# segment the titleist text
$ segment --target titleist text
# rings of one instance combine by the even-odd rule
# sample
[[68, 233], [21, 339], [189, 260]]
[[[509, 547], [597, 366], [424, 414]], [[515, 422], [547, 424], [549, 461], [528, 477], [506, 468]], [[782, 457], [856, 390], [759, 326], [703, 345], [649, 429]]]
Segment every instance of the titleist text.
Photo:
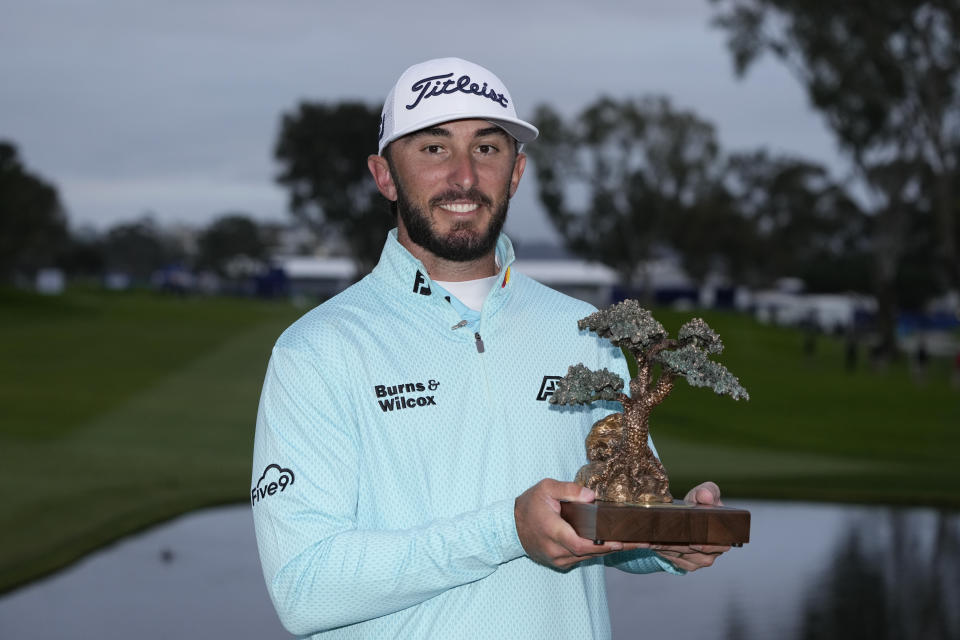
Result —
[[406, 105], [406, 109], [412, 110], [423, 100], [431, 97], [459, 92], [476, 95], [488, 98], [506, 108], [509, 103], [504, 93], [499, 93], [488, 87], [486, 81], [481, 85], [471, 81], [470, 75], [463, 75], [455, 80], [451, 79], [453, 72], [447, 74], [428, 77], [417, 81], [411, 86], [411, 90], [420, 93], [412, 104]]

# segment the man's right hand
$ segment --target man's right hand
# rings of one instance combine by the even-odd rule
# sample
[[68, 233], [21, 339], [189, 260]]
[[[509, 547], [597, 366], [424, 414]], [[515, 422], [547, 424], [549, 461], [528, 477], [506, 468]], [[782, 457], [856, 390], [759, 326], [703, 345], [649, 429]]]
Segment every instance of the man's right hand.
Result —
[[626, 549], [649, 548], [647, 544], [612, 542], [596, 545], [590, 540], [579, 537], [574, 530], [560, 515], [560, 501], [581, 502], [592, 502], [596, 496], [593, 491], [572, 482], [562, 482], [551, 479], [544, 479], [520, 495], [515, 502], [515, 520], [519, 539], [528, 556], [536, 562], [559, 569], [565, 569], [587, 559]]

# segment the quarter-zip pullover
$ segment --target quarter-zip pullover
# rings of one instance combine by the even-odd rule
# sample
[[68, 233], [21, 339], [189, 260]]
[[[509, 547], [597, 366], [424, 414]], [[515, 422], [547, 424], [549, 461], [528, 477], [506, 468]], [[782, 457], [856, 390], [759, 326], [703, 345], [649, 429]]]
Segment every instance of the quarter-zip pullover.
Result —
[[[585, 459], [584, 440], [593, 422], [617, 407], [562, 408], [546, 402], [556, 381], [575, 363], [626, 373], [623, 361], [609, 344], [577, 329], [576, 321], [595, 309], [512, 271], [514, 252], [506, 235], [496, 245], [503, 280], [490, 291], [479, 314], [444, 296], [421, 263], [397, 242], [395, 230], [390, 233], [377, 267], [364, 279], [302, 317], [280, 336], [272, 351], [260, 401], [255, 440], [251, 499], [260, 555], [269, 592], [284, 625], [294, 634], [334, 638], [609, 638], [610, 632], [603, 573], [604, 559], [589, 560], [564, 573], [538, 564], [526, 557], [514, 523], [514, 498], [544, 477], [571, 481]], [[637, 573], [675, 569], [648, 551], [607, 555], [605, 562]]]

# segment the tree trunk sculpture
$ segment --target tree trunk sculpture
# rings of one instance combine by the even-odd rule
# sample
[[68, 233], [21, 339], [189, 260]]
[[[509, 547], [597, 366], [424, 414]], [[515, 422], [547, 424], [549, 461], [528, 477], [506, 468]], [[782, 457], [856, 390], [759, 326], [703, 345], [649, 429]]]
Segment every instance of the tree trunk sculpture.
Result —
[[[580, 364], [572, 366], [558, 384], [550, 400], [554, 404], [586, 404], [599, 400], [613, 400], [622, 404], [623, 412], [612, 414], [594, 424], [586, 441], [588, 463], [578, 471], [575, 481], [595, 491], [598, 500], [639, 503], [672, 502], [666, 470], [649, 445], [649, 419], [652, 409], [661, 403], [671, 391], [677, 377], [685, 377], [690, 385], [712, 388], [716, 393], [749, 400], [747, 392], [727, 369], [707, 356], [722, 352], [723, 346], [719, 336], [699, 317], [682, 325], [676, 339], [670, 339], [662, 325], [634, 300], [627, 300], [579, 320], [578, 327], [582, 330], [590, 330], [622, 349], [630, 367], [629, 396], [622, 392], [624, 380], [606, 368], [595, 372]], [[655, 375], [655, 365], [660, 365], [659, 375]]]

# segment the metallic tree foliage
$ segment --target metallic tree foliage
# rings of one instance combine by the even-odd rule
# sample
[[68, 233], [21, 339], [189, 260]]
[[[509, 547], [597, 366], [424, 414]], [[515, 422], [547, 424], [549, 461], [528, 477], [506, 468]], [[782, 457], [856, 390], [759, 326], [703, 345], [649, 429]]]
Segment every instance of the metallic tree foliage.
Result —
[[605, 369], [594, 371], [581, 364], [571, 366], [566, 376], [559, 381], [550, 403], [567, 405], [586, 404], [599, 400], [619, 401], [624, 411], [608, 416], [594, 425], [586, 443], [589, 462], [578, 472], [576, 481], [596, 491], [598, 499], [619, 502], [670, 502], [669, 482], [664, 468], [649, 446], [649, 416], [652, 409], [663, 401], [672, 389], [676, 378], [683, 376], [691, 386], [706, 387], [735, 399], [750, 399], [747, 391], [725, 367], [708, 356], [723, 352], [720, 336], [698, 317], [681, 326], [676, 339], [670, 338], [663, 326], [635, 300], [626, 300], [579, 320], [578, 327], [582, 330], [589, 330], [624, 350], [637, 363], [636, 374], [629, 382], [629, 395], [622, 392], [624, 381], [617, 375]]

